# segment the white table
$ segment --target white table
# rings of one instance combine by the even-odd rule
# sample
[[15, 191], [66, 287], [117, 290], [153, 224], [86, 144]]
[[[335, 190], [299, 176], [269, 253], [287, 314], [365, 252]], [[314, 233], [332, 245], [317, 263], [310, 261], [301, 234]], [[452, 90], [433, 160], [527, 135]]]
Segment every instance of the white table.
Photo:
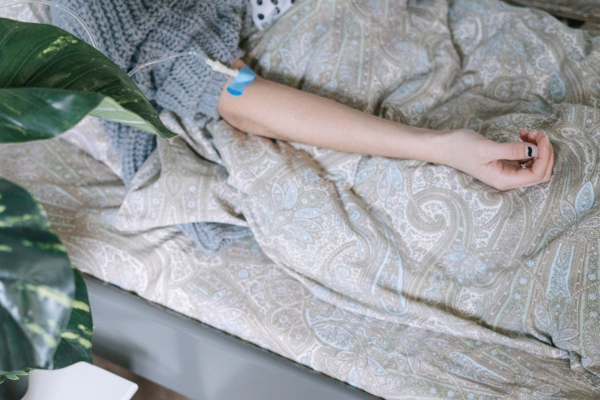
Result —
[[84, 362], [79, 362], [63, 369], [55, 370], [34, 370], [29, 373], [29, 388], [22, 400], [130, 400], [138, 389], [138, 385], [112, 373]]

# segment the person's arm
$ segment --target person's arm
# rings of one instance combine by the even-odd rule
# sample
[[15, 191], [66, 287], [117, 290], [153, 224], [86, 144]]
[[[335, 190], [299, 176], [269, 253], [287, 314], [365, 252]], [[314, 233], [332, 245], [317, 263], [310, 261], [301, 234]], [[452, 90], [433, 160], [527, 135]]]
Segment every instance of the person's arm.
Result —
[[[257, 76], [246, 88], [241, 96], [233, 96], [224, 89], [218, 102], [218, 113], [230, 124], [239, 130], [270, 138], [291, 141], [341, 151], [408, 159], [414, 159], [443, 164], [459, 169], [500, 190], [533, 185], [550, 180], [553, 162], [553, 151], [547, 136], [542, 132], [522, 130], [520, 136], [523, 141], [503, 144], [494, 142], [471, 130], [437, 131], [407, 126], [364, 113], [327, 99], [263, 79]], [[241, 68], [239, 60], [232, 67]], [[527, 168], [521, 168], [521, 163], [526, 163]]]

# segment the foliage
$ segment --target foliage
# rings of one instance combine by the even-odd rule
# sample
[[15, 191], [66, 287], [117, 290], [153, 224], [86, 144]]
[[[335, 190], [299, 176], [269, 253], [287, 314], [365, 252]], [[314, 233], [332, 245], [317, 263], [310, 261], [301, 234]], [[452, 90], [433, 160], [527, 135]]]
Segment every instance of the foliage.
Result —
[[[5, 379], [15, 379], [35, 368], [49, 369], [65, 367], [79, 361], [92, 362], [91, 343], [93, 327], [86, 287], [80, 273], [71, 266], [65, 247], [51, 229], [44, 209], [22, 187], [0, 177], [0, 383]], [[71, 128], [87, 115], [122, 123], [168, 138], [176, 135], [164, 126], [150, 103], [125, 72], [97, 50], [61, 29], [48, 25], [26, 23], [0, 18], [0, 124], [0, 143], [11, 143], [54, 138]]]
[[150, 103], [127, 74], [108, 58], [88, 44], [63, 30], [50, 25], [26, 23], [0, 18], [0, 58], [2, 65], [0, 72], [0, 125], [7, 134], [0, 134], [0, 142], [26, 141], [53, 137], [71, 128], [87, 114], [122, 123], [165, 137], [176, 136], [164, 126]]
[[0, 178], [0, 284], [3, 294], [0, 299], [0, 371], [17, 371], [29, 368], [52, 368], [55, 351], [61, 340], [61, 334], [67, 325], [70, 315], [75, 288], [74, 276], [65, 247], [51, 229], [44, 209], [25, 190], [11, 182]]
[[[0, 300], [0, 315], [8, 313], [5, 324], [0, 323], [3, 334], [19, 326], [26, 335], [20, 337], [19, 332], [0, 336], [0, 352], [14, 357], [0, 359], [0, 384], [6, 379], [17, 380], [19, 375], [26, 375], [34, 367], [41, 368], [45, 367], [62, 368], [80, 361], [92, 362], [91, 344], [93, 324], [86, 287], [80, 272], [70, 266], [65, 248], [51, 230], [44, 210], [25, 190], [10, 182], [0, 178], [0, 263], [3, 267], [0, 271], [0, 283], [9, 295]], [[74, 299], [68, 297], [69, 291], [48, 285], [47, 275], [66, 276], [70, 269], [74, 276]], [[29, 349], [40, 342], [41, 337], [45, 351], [54, 353], [51, 364], [23, 358], [22, 353], [37, 355], [36, 351]], [[3, 300], [11, 300], [10, 292], [15, 290], [19, 292], [23, 307], [14, 309], [15, 304], [11, 301], [6, 304], [10, 310], [5, 310]], [[41, 297], [52, 307], [32, 307]], [[64, 279], [57, 282], [68, 288], [70, 281]], [[62, 330], [59, 321], [69, 321]], [[15, 371], [16, 367], [24, 365], [28, 367]], [[7, 243], [5, 239], [8, 233], [12, 240]], [[39, 322], [45, 320], [47, 324], [44, 328]], [[25, 270], [21, 264], [27, 264], [29, 271]], [[7, 345], [11, 351], [6, 351]], [[36, 316], [33, 312], [41, 313]], [[40, 280], [43, 284], [37, 285]]]
[[53, 368], [57, 369], [65, 367], [80, 361], [84, 361], [93, 364], [91, 349], [93, 323], [86, 286], [80, 273], [77, 269], [73, 269], [75, 277], [75, 295], [72, 309], [67, 327], [61, 334], [61, 341], [56, 351], [53, 361]]

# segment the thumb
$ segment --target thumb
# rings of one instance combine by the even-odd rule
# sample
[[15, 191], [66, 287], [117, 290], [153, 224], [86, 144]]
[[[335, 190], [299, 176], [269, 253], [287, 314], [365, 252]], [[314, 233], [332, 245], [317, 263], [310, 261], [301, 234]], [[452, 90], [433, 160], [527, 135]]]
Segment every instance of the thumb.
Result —
[[538, 156], [538, 150], [537, 146], [530, 143], [518, 142], [512, 142], [510, 143], [498, 143], [496, 147], [495, 152], [497, 159], [512, 160], [521, 160], [533, 158]]

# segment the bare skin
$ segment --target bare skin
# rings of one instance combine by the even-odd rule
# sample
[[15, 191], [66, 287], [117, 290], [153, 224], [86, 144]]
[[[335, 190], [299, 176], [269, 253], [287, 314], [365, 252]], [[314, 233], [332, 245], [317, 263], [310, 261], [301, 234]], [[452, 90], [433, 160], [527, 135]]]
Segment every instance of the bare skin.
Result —
[[[327, 99], [263, 79], [257, 76], [246, 88], [242, 96], [233, 96], [224, 89], [219, 98], [218, 112], [226, 121], [239, 130], [270, 138], [296, 142], [340, 151], [375, 155], [394, 158], [413, 159], [446, 165], [462, 171], [499, 190], [505, 190], [535, 185], [550, 180], [554, 159], [553, 149], [545, 132], [523, 129], [519, 132], [522, 142], [502, 143], [494, 142], [471, 130], [437, 131], [407, 126], [364, 113]], [[244, 64], [239, 59], [232, 65], [236, 70]]]

